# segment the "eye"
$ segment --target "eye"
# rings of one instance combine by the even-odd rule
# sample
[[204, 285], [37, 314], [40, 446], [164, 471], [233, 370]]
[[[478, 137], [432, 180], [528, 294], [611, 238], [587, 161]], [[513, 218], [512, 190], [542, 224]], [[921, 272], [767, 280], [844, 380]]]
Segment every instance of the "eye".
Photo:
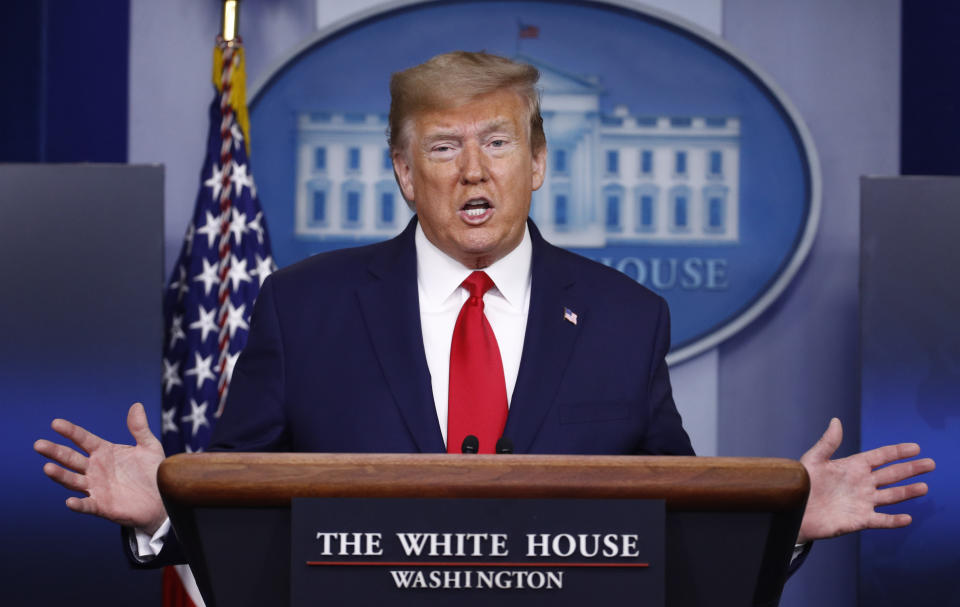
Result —
[[457, 147], [453, 144], [449, 142], [438, 142], [429, 147], [429, 155], [433, 158], [443, 160], [453, 158], [457, 152]]

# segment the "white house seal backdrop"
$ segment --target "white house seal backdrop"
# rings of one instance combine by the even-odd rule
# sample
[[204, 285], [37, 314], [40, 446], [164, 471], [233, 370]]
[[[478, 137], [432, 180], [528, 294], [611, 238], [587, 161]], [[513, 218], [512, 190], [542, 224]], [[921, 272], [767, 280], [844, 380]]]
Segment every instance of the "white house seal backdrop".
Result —
[[660, 12], [639, 10], [633, 5], [566, 2], [467, 2], [390, 4], [333, 25], [299, 48], [253, 92], [251, 102], [252, 142], [259, 192], [271, 229], [276, 260], [282, 266], [317, 252], [383, 240], [399, 233], [411, 215], [395, 184], [385, 137], [389, 74], [453, 49], [485, 50], [530, 63], [541, 69], [541, 103], [549, 151], [546, 181], [533, 197], [531, 215], [548, 240], [620, 270], [666, 297], [673, 313], [672, 363], [717, 345], [759, 315], [787, 285], [812, 244], [819, 213], [819, 169], [806, 127], [774, 84], [713, 34]]

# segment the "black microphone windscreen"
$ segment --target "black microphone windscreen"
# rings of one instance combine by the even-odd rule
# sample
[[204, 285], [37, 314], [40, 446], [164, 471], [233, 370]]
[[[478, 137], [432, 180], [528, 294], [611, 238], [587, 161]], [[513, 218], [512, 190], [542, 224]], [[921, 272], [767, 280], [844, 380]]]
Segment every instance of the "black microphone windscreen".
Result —
[[467, 435], [463, 440], [461, 447], [461, 452], [465, 454], [474, 454], [478, 453], [479, 449], [479, 442], [478, 438], [474, 435]]
[[495, 451], [498, 454], [512, 454], [514, 449], [513, 443], [508, 437], [504, 436], [498, 440], [496, 444]]

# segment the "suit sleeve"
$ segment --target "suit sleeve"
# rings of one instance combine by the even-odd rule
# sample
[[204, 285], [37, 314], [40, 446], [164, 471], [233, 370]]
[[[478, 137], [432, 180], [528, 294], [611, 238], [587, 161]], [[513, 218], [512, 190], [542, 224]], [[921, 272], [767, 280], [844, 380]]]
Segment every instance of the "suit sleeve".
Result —
[[655, 338], [648, 383], [649, 387], [649, 418], [642, 453], [652, 455], [695, 455], [687, 433], [683, 427], [681, 418], [674, 403], [666, 356], [670, 346], [670, 323], [669, 310], [665, 301], [661, 297]]
[[155, 557], [139, 557], [137, 543], [134, 529], [127, 527], [121, 527], [121, 536], [123, 549], [131, 566], [140, 569], [152, 569], [166, 566], [188, 563], [173, 529], [171, 528], [163, 542], [163, 548]]
[[[276, 310], [276, 298], [274, 283], [271, 276], [265, 282], [258, 296], [252, 318], [248, 341], [235, 367], [224, 412], [214, 429], [208, 451], [269, 451], [286, 450], [287, 435], [283, 405], [284, 367], [283, 344], [280, 320]], [[143, 559], [138, 556], [133, 529], [124, 528], [122, 534], [124, 550], [131, 564], [138, 568], [153, 568], [187, 562], [173, 529], [167, 536], [162, 549], [156, 557]]]

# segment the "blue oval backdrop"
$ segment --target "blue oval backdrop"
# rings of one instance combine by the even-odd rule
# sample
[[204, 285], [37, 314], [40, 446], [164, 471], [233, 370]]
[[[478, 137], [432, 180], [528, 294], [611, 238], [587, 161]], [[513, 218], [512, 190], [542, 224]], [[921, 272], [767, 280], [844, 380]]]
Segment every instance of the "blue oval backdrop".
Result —
[[389, 76], [436, 54], [458, 49], [489, 51], [531, 63], [541, 69], [541, 99], [549, 151], [546, 184], [532, 197], [531, 216], [548, 240], [623, 271], [668, 299], [673, 315], [672, 363], [693, 356], [729, 337], [762, 312], [786, 286], [810, 249], [819, 215], [819, 169], [806, 127], [773, 83], [718, 37], [663, 13], [601, 3], [464, 1], [437, 3], [397, 3], [322, 32], [300, 48], [251, 93], [252, 159], [277, 261], [282, 266], [318, 252], [382, 240], [398, 233], [411, 216], [394, 181], [385, 139]]

